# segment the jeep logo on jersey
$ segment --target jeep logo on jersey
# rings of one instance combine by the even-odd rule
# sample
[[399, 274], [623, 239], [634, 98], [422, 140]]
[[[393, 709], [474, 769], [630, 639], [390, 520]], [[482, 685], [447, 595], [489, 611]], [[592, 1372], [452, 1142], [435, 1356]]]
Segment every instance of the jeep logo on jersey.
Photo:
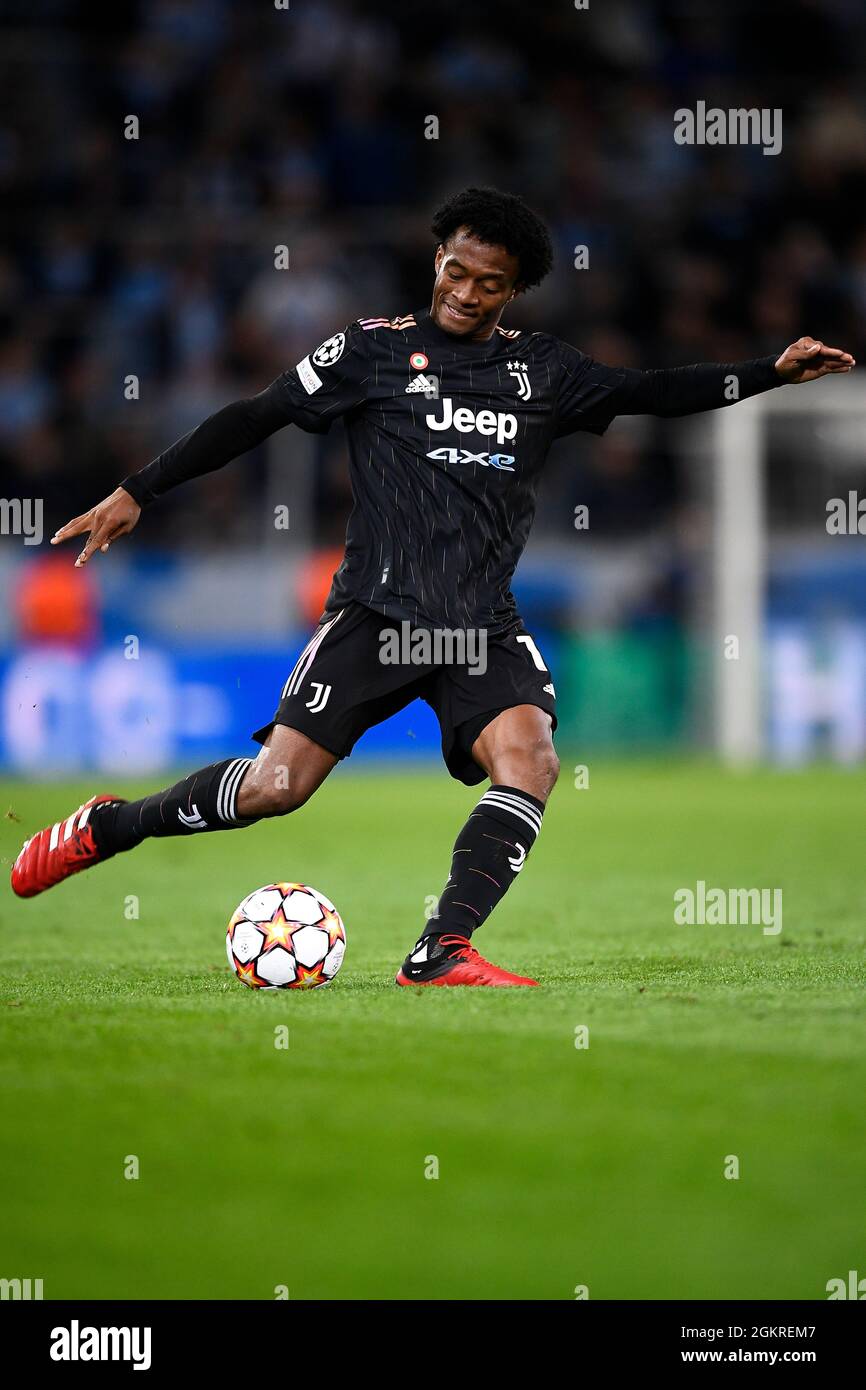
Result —
[[477, 453], [466, 449], [442, 447], [428, 452], [426, 457], [439, 461], [455, 464], [477, 463], [485, 467], [489, 466], [499, 470], [514, 472], [515, 456], [506, 454], [481, 452]]
[[440, 401], [442, 409], [442, 418], [438, 420], [434, 414], [428, 414], [425, 418], [429, 429], [440, 431], [452, 428], [463, 434], [475, 431], [486, 437], [495, 436], [498, 444], [504, 444], [514, 439], [517, 431], [517, 417], [511, 414], [483, 409], [476, 414], [470, 407], [460, 407], [454, 411], [452, 399], [446, 398]]
[[338, 361], [343, 352], [345, 344], [345, 334], [341, 332], [326, 340], [316, 349], [312, 356], [312, 361], [319, 366], [329, 366]]

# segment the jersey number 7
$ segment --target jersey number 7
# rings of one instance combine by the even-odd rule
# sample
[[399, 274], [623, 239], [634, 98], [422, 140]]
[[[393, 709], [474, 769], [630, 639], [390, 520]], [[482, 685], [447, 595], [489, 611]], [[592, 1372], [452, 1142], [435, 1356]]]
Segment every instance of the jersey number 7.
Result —
[[540, 652], [532, 637], [527, 634], [517, 635], [517, 642], [522, 643], [527, 647], [536, 668], [542, 671], [548, 671]]

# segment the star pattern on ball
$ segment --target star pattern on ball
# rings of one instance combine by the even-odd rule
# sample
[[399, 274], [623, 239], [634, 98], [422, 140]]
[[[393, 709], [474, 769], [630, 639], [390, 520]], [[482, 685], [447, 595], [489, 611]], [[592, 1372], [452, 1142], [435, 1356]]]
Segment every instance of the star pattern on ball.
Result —
[[236, 972], [239, 979], [244, 983], [254, 988], [263, 986], [266, 982], [260, 979], [255, 970], [255, 961], [244, 965], [236, 961]]
[[298, 965], [298, 972], [292, 987], [301, 989], [308, 988], [314, 988], [325, 981], [321, 963], [319, 963], [313, 967], [309, 968]]
[[345, 932], [342, 922], [336, 914], [324, 908], [324, 917], [322, 922], [318, 924], [322, 929], [327, 931], [329, 939], [329, 948], [334, 946], [337, 942], [345, 940]]
[[266, 951], [273, 946], [280, 945], [291, 951], [291, 940], [292, 932], [295, 928], [295, 924], [290, 924], [282, 915], [267, 922], [261, 922], [256, 924], [265, 937], [262, 952]]

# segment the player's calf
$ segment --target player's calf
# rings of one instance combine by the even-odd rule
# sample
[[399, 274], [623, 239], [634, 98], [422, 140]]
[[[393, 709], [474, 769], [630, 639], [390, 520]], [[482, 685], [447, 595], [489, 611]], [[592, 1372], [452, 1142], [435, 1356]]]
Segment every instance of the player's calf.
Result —
[[455, 841], [450, 875], [418, 942], [407, 957], [397, 977], [397, 984], [466, 985], [524, 985], [536, 983], [492, 965], [477, 954], [470, 940], [504, 896], [522, 870], [541, 828], [546, 800], [556, 780], [560, 766], [552, 744], [549, 715], [536, 706], [521, 706], [506, 710], [489, 723], [472, 747], [473, 758], [487, 771], [492, 781]]
[[560, 764], [551, 737], [551, 719], [546, 711], [537, 706], [521, 705], [503, 711], [482, 730], [472, 749], [473, 758], [484, 768], [493, 784], [501, 784], [519, 789], [546, 803], [558, 779]]
[[338, 760], [336, 756], [295, 729], [282, 725], [275, 725], [259, 755], [251, 764], [240, 786], [237, 801], [237, 812], [240, 817], [256, 819], [284, 815], [299, 808], [312, 796]]
[[33, 896], [76, 872], [135, 847], [147, 838], [159, 838], [246, 827], [265, 817], [284, 814], [304, 804], [338, 759], [297, 732], [278, 725], [257, 758], [231, 758], [196, 771], [172, 786], [130, 803], [108, 795], [94, 798], [62, 823], [45, 829], [25, 844], [12, 871], [12, 887], [19, 896]]
[[276, 726], [256, 759], [244, 758], [229, 759], [203, 768], [173, 786], [117, 808], [114, 813], [101, 816], [95, 832], [105, 856], [132, 848], [145, 839], [249, 827], [264, 818], [286, 814], [304, 804], [338, 759], [302, 735], [283, 726]]

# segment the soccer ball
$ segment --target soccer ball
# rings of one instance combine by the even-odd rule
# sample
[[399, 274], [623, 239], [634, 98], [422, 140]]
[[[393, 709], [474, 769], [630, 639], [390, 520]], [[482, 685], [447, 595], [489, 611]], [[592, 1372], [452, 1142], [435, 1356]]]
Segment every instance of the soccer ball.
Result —
[[301, 884], [281, 882], [257, 889], [243, 900], [231, 917], [227, 930], [226, 947], [229, 964], [242, 982], [255, 989], [290, 989], [313, 988], [328, 984], [339, 970], [345, 953], [346, 935], [343, 922], [332, 902], [316, 890]]

